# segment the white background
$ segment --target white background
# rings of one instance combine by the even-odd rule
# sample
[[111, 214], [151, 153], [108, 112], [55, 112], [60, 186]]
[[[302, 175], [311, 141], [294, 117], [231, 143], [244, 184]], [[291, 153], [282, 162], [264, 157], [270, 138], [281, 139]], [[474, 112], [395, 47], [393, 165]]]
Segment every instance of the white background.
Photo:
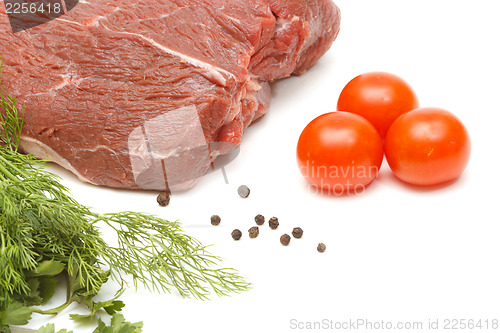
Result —
[[[500, 90], [500, 2], [496, 0], [461, 1], [435, 0], [406, 1], [396, 0], [336, 0], [342, 12], [341, 31], [331, 50], [306, 74], [274, 83], [272, 105], [267, 115], [246, 131], [240, 153], [225, 169], [230, 184], [225, 183], [221, 170], [205, 176], [194, 189], [174, 195], [168, 208], [159, 207], [156, 202], [157, 193], [110, 190], [80, 183], [70, 174], [55, 168], [78, 200], [100, 212], [131, 210], [151, 212], [169, 220], [179, 220], [187, 233], [207, 244], [214, 244], [211, 252], [225, 258], [223, 266], [237, 268], [253, 285], [251, 292], [207, 301], [183, 299], [174, 294], [160, 295], [129, 289], [122, 298], [126, 304], [123, 313], [129, 321], [145, 321], [144, 332], [295, 332], [291, 320], [303, 323], [327, 320], [338, 322], [363, 319], [375, 322], [421, 321], [427, 327], [428, 320], [465, 319], [487, 320], [500, 319], [500, 225], [498, 196], [500, 164], [499, 150]], [[334, 110], [341, 90], [349, 80], [361, 73], [374, 70], [393, 72], [410, 83], [418, 95], [421, 105], [445, 108], [457, 115], [468, 128], [472, 142], [471, 162], [462, 177], [445, 187], [417, 188], [403, 184], [392, 175], [385, 161], [378, 179], [361, 195], [340, 197], [319, 195], [310, 191], [299, 173], [295, 159], [296, 142], [303, 128], [316, 116]], [[55, 317], [37, 319], [29, 326], [35, 328], [46, 322], [55, 322], [57, 328], [73, 328], [76, 332], [92, 332], [92, 327], [73, 326], [67, 315], [81, 308], [73, 307]], [[253, 218], [258, 213], [279, 218], [280, 228], [274, 231], [264, 224], [257, 239], [249, 239], [246, 230], [254, 225]], [[297, 226], [304, 228], [304, 236], [285, 247], [280, 244], [279, 236]], [[235, 190], [243, 183], [251, 188], [250, 198], [241, 199]], [[245, 232], [241, 241], [235, 243], [229, 234], [236, 227]], [[221, 215], [221, 226], [210, 226], [211, 214]], [[318, 241], [328, 245], [324, 255], [316, 252]]]

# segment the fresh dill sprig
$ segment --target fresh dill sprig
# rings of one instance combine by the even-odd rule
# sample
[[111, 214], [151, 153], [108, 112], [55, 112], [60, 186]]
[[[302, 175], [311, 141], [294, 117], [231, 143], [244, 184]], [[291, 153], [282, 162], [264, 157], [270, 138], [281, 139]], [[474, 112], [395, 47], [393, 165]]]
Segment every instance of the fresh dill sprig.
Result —
[[118, 268], [117, 273], [123, 272], [134, 277], [134, 282], [142, 284], [153, 291], [170, 291], [173, 286], [183, 297], [192, 295], [200, 299], [206, 299], [210, 292], [214, 292], [219, 296], [225, 296], [232, 292], [238, 292], [248, 289], [249, 285], [237, 273], [234, 269], [217, 268], [221, 259], [208, 252], [206, 247], [193, 238], [182, 232], [179, 224], [166, 221], [155, 216], [142, 213], [123, 212], [116, 214], [106, 214], [97, 216], [97, 221], [101, 221], [114, 229], [118, 237], [118, 247], [107, 247], [107, 255], [103, 257], [111, 267]]
[[17, 150], [19, 146], [21, 132], [23, 125], [24, 113], [17, 110], [17, 98], [11, 96], [5, 92], [1, 86], [2, 80], [1, 82], [3, 63], [0, 58], [0, 109], [5, 111], [2, 115], [1, 119], [0, 145], [4, 145], [13, 150]]
[[[122, 294], [125, 279], [130, 276], [136, 286], [141, 285], [155, 292], [176, 290], [184, 297], [194, 296], [199, 299], [207, 299], [212, 292], [220, 296], [248, 290], [250, 286], [234, 269], [219, 268], [221, 259], [208, 252], [206, 247], [182, 231], [179, 223], [167, 221], [149, 214], [130, 212], [99, 214], [92, 211], [72, 198], [68, 189], [61, 184], [61, 178], [45, 169], [47, 160], [40, 160], [18, 152], [23, 124], [23, 111], [17, 109], [16, 99], [0, 88], [0, 315], [0, 333], [12, 323], [26, 323], [33, 311], [44, 314], [55, 314], [75, 301], [87, 305], [92, 317], [100, 308], [111, 314], [122, 309], [123, 304], [115, 298]], [[65, 303], [51, 310], [41, 310], [33, 306], [44, 304], [53, 295], [58, 281], [57, 276], [64, 276], [66, 281], [67, 298]], [[122, 285], [113, 299], [106, 302], [96, 302], [92, 300], [110, 276]], [[100, 225], [109, 227], [116, 233], [117, 247], [110, 246], [103, 239], [99, 230]], [[75, 315], [76, 320], [87, 316]], [[0, 61], [0, 75], [2, 66]]]

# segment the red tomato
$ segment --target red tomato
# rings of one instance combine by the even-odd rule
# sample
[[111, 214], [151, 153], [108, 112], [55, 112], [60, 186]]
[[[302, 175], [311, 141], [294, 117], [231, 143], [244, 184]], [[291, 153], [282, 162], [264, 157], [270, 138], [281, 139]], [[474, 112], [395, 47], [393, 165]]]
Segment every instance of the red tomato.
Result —
[[458, 177], [467, 166], [472, 148], [467, 130], [457, 117], [445, 110], [437, 108], [420, 108], [402, 115], [393, 123], [387, 134], [385, 144], [385, 151], [387, 162], [396, 176], [406, 182], [417, 185], [433, 185], [452, 180]]
[[358, 76], [353, 79], [345, 86], [340, 95], [337, 106], [337, 110], [351, 112], [361, 115], [373, 124], [380, 134], [382, 138], [385, 138], [387, 130], [395, 119], [402, 114], [418, 107], [419, 103], [415, 93], [409, 85], [404, 80], [397, 76], [386, 72], [370, 72]]
[[297, 160], [300, 171], [309, 183], [322, 190], [335, 194], [346, 194], [361, 191], [377, 176], [383, 157], [383, 146], [382, 141], [376, 129], [365, 119], [358, 115], [345, 112], [333, 112], [319, 116], [308, 124], [300, 135], [297, 147]]

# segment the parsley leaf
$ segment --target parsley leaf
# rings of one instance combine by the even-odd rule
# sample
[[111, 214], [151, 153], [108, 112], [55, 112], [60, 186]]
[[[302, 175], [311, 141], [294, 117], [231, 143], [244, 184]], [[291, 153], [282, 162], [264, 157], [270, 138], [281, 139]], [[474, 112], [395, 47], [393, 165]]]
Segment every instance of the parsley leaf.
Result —
[[28, 323], [31, 318], [32, 313], [32, 309], [23, 306], [23, 304], [19, 302], [13, 302], [8, 305], [4, 311], [0, 311], [0, 327], [11, 325], [24, 325]]

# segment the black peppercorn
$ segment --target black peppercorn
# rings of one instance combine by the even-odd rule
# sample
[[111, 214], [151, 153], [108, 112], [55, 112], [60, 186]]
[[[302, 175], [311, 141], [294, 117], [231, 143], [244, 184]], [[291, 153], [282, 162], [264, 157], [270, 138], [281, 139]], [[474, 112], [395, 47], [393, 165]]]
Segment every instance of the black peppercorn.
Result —
[[170, 201], [170, 193], [168, 192], [161, 192], [157, 197], [157, 201], [160, 206], [164, 207], [168, 205]]
[[240, 197], [245, 198], [247, 198], [248, 197], [250, 193], [250, 189], [245, 185], [240, 185], [242, 186], [239, 186], [237, 191]]
[[255, 226], [256, 227], [252, 227], [248, 230], [249, 234], [249, 237], [252, 238], [256, 238], [259, 234], [259, 228]]
[[269, 225], [271, 229], [277, 229], [279, 225], [278, 218], [274, 217], [273, 217], [269, 220]]
[[323, 243], [319, 243], [317, 247], [317, 251], [321, 253], [325, 252], [326, 248], [326, 245]]
[[232, 231], [231, 235], [234, 240], [239, 240], [241, 238], [242, 234], [242, 232], [238, 229], [236, 229]]
[[210, 219], [211, 220], [211, 224], [215, 226], [220, 224], [221, 220], [220, 216], [216, 215], [212, 215]]
[[280, 240], [281, 244], [285, 246], [289, 245], [291, 238], [288, 234], [283, 234], [280, 238]]
[[257, 225], [263, 225], [265, 221], [265, 219], [263, 215], [259, 214], [255, 216], [255, 221]]
[[303, 234], [303, 230], [299, 227], [297, 227], [293, 229], [292, 234], [294, 238], [301, 238]]

